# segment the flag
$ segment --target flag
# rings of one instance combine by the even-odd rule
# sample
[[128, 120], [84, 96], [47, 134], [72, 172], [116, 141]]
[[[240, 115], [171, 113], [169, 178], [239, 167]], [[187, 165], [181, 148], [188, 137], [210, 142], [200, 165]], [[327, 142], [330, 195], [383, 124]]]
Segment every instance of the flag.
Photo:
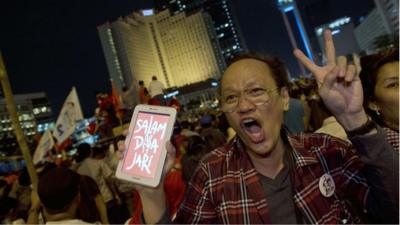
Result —
[[46, 154], [49, 150], [51, 150], [55, 143], [54, 142], [50, 129], [47, 129], [42, 136], [35, 150], [33, 157], [33, 163], [36, 164], [43, 160]]
[[117, 88], [113, 80], [111, 80], [112, 91], [111, 96], [111, 100], [114, 107], [115, 112], [119, 112], [118, 111], [121, 107], [121, 101], [120, 96], [118, 92]]
[[61, 143], [69, 137], [75, 131], [76, 121], [84, 119], [82, 112], [77, 93], [75, 87], [73, 87], [67, 98], [64, 103], [60, 113], [57, 120], [53, 134], [56, 139], [57, 139], [57, 143]]

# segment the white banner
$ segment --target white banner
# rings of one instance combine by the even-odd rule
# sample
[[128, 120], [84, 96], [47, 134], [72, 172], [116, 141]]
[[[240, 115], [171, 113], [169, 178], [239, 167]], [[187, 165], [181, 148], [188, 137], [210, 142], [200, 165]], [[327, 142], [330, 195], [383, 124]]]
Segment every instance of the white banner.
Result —
[[65, 102], [64, 103], [56, 123], [55, 128], [53, 134], [59, 144], [60, 144], [70, 136], [75, 131], [76, 121], [84, 119], [82, 112], [77, 93], [75, 87], [73, 87]]
[[47, 151], [51, 150], [54, 145], [54, 142], [50, 129], [47, 129], [43, 134], [35, 150], [33, 157], [33, 163], [36, 164], [43, 160], [47, 152]]

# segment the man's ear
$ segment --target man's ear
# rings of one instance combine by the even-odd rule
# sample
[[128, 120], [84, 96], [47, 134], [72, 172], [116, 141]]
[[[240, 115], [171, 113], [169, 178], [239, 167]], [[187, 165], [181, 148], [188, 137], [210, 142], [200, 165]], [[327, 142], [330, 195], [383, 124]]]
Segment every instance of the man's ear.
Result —
[[282, 87], [280, 91], [280, 94], [282, 98], [283, 102], [283, 109], [284, 111], [288, 111], [289, 109], [289, 101], [290, 97], [288, 92], [288, 88], [286, 87]]

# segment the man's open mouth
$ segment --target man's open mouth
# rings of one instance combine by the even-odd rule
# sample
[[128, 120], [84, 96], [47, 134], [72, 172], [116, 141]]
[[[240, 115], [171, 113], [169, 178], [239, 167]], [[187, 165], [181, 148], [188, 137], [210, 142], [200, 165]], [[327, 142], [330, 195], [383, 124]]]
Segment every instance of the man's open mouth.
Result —
[[264, 141], [265, 137], [264, 132], [261, 125], [256, 119], [250, 118], [246, 118], [241, 121], [241, 126], [249, 137], [250, 137], [251, 141], [255, 143], [259, 143], [263, 141]]

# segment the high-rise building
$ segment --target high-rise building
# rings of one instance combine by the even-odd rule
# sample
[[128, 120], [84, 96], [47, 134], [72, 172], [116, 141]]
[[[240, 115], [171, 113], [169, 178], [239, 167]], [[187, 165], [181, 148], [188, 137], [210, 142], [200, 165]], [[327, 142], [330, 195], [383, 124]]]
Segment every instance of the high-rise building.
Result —
[[235, 12], [229, 0], [155, 0], [155, 6], [157, 10], [163, 10], [168, 8], [173, 15], [180, 12], [186, 12], [190, 14], [200, 9], [202, 9], [211, 16], [212, 23], [215, 30], [222, 53], [226, 61], [228, 61], [236, 54], [244, 51], [247, 49], [239, 26], [236, 20]]
[[330, 29], [332, 33], [333, 38], [335, 45], [335, 49], [336, 55], [348, 55], [354, 53], [358, 53], [360, 50], [354, 35], [354, 25], [350, 17], [343, 17], [335, 20], [329, 23], [324, 24], [315, 28], [315, 33], [318, 39], [319, 44], [324, 56], [325, 55], [325, 51], [323, 33], [325, 29]]
[[102, 47], [106, 61], [107, 66], [110, 78], [114, 83], [120, 92], [123, 88], [123, 87], [132, 82], [130, 74], [131, 74], [129, 63], [125, 62], [127, 57], [124, 51], [117, 51], [117, 49], [125, 49], [123, 40], [123, 34], [118, 23], [107, 23], [97, 27]]
[[398, 34], [399, 30], [399, 18], [398, 9], [399, 5], [398, 0], [391, 0], [379, 1], [375, 1], [376, 6], [355, 29], [355, 36], [358, 43], [361, 49], [367, 53], [374, 51], [376, 47], [374, 43], [377, 37], [384, 35], [394, 34]]
[[[203, 11], [199, 11], [189, 14], [182, 12], [173, 15], [167, 10], [154, 14], [150, 11], [145, 10], [140, 13], [135, 12], [130, 15], [99, 27], [99, 33], [102, 39], [103, 49], [106, 56], [107, 65], [112, 65], [111, 69], [122, 67], [127, 67], [127, 69], [115, 69], [115, 76], [110, 72], [111, 79], [120, 79], [119, 83], [130, 80], [135, 84], [140, 80], [144, 80], [146, 87], [154, 74], [159, 80], [164, 83], [167, 88], [181, 86], [211, 78], [218, 79], [225, 67], [225, 63], [218, 44], [216, 35], [209, 15]], [[104, 30], [110, 30], [106, 32], [100, 32]]]
[[[32, 143], [36, 134], [44, 131], [54, 125], [54, 120], [52, 117], [52, 110], [47, 96], [43, 91], [38, 93], [32, 93], [28, 94], [14, 95], [14, 99], [18, 114], [21, 127], [26, 137], [28, 142]], [[0, 154], [8, 155], [13, 153], [18, 147], [10, 116], [7, 110], [5, 99], [0, 99]]]
[[375, 0], [375, 4], [378, 11], [381, 16], [384, 25], [386, 30], [390, 33], [398, 33], [399, 31], [399, 1], [397, 0]]
[[[300, 12], [297, 7], [296, 1], [292, 0], [278, 0], [277, 2], [283, 18], [285, 25], [291, 44], [293, 48], [297, 48], [301, 50], [312, 60], [314, 60], [312, 47], [311, 46], [308, 35], [305, 29]], [[307, 74], [305, 68], [300, 61], [298, 62], [300, 70], [303, 75]]]

